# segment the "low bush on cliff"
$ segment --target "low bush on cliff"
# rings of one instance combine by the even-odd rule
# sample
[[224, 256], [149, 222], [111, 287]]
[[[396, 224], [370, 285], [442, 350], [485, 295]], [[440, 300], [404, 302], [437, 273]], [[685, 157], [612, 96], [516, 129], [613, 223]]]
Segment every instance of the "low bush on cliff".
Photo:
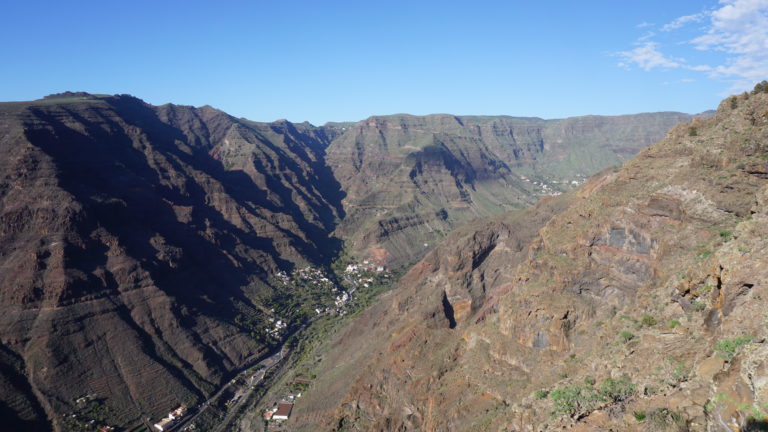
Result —
[[636, 386], [627, 375], [617, 379], [609, 378], [602, 381], [599, 389], [594, 387], [595, 379], [585, 379], [583, 385], [576, 384], [553, 390], [549, 395], [552, 402], [552, 416], [563, 415], [575, 418], [579, 418], [587, 414], [605, 403], [611, 404], [626, 401], [636, 393]]
[[625, 375], [618, 379], [608, 378], [603, 381], [600, 388], [600, 394], [603, 400], [610, 402], [620, 402], [629, 399], [636, 391], [636, 387], [635, 385], [628, 376]]
[[768, 81], [763, 80], [765, 81], [759, 82], [761, 83], [756, 84], [751, 94], [764, 93], [768, 92]]
[[621, 331], [619, 335], [620, 339], [623, 343], [627, 343], [632, 340], [636, 338], [636, 336], [630, 332], [628, 331]]
[[753, 337], [749, 336], [742, 336], [737, 338], [729, 339], [724, 339], [719, 342], [715, 345], [714, 350], [717, 351], [717, 355], [727, 361], [732, 360], [736, 354], [739, 348], [751, 342]]
[[577, 384], [554, 390], [550, 394], [553, 406], [552, 415], [564, 415], [577, 418], [594, 410], [600, 402], [602, 402], [599, 392], [592, 386], [588, 385], [583, 386]]
[[652, 327], [656, 325], [657, 324], [657, 320], [652, 315], [646, 314], [641, 318], [641, 324], [644, 326], [648, 327]]

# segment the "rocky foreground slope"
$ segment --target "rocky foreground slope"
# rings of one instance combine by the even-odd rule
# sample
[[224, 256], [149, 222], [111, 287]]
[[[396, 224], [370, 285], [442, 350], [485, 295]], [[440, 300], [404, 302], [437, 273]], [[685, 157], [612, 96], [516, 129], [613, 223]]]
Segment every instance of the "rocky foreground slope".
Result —
[[574, 192], [545, 200], [529, 210], [511, 213], [454, 232], [402, 279], [399, 287], [332, 337], [303, 367], [318, 377], [295, 408], [290, 430], [455, 431], [701, 431], [766, 430], [768, 414], [768, 266], [768, 93], [736, 95], [722, 103], [713, 118], [676, 125], [663, 141], [648, 148], [618, 170], [600, 173]]

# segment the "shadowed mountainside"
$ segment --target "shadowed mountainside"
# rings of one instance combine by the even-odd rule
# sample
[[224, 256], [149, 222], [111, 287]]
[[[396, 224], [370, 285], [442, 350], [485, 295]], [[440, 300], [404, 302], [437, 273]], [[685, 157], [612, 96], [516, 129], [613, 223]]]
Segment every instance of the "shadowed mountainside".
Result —
[[327, 234], [342, 215], [338, 185], [327, 173], [323, 157], [327, 140], [316, 128], [286, 123], [260, 124], [241, 121], [208, 107], [151, 106], [129, 96], [99, 97], [77, 94], [30, 103], [0, 104], [0, 173], [0, 228], [1, 232], [0, 305], [0, 364], [9, 383], [0, 387], [1, 409], [15, 411], [21, 421], [37, 421], [44, 410], [51, 419], [68, 409], [78, 397], [91, 393], [107, 399], [114, 418], [126, 421], [157, 415], [182, 402], [192, 403], [218, 385], [234, 369], [264, 353], [266, 348], [234, 320], [245, 309], [257, 313], [261, 305], [251, 299], [272, 273], [299, 264], [322, 264], [337, 253], [339, 247]]

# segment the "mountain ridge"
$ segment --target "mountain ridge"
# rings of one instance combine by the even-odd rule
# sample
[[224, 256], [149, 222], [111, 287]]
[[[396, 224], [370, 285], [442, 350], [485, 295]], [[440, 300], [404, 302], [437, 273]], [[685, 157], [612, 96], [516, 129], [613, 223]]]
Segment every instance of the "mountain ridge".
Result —
[[[261, 303], [251, 299], [276, 271], [323, 260], [334, 253], [334, 243], [323, 233], [336, 208], [320, 190], [330, 179], [317, 179], [308, 167], [319, 159], [309, 146], [300, 146], [300, 152], [291, 152], [292, 139], [269, 141], [264, 134], [243, 125], [217, 110], [174, 107], [154, 108], [133, 97], [117, 96], [92, 101], [79, 99], [0, 108], [0, 144], [4, 150], [1, 217], [3, 237], [0, 252], [4, 259], [2, 291], [3, 328], [0, 342], [22, 360], [2, 364], [27, 381], [36, 396], [0, 389], [3, 406], [25, 406], [19, 417], [33, 420], [42, 408], [55, 423], [86, 391], [107, 398], [114, 421], [128, 422], [145, 414], [156, 416], [181, 402], [190, 404], [220, 384], [235, 369], [265, 354], [270, 347], [236, 319], [244, 310], [268, 316]], [[225, 170], [226, 163], [239, 166], [241, 171]], [[282, 166], [281, 170], [263, 170], [260, 166]], [[289, 202], [272, 191], [280, 191]]]
[[[432, 249], [439, 240], [469, 218], [493, 213], [501, 201], [524, 207], [544, 193], [544, 176], [525, 182], [518, 167], [536, 174], [534, 161], [547, 151], [536, 130], [524, 130], [518, 136], [532, 137], [509, 163], [456, 117], [424, 118], [414, 116], [408, 120], [432, 125], [434, 133], [422, 134], [407, 121], [390, 128], [386, 119], [323, 127], [287, 122], [261, 123], [236, 118], [211, 107], [153, 106], [129, 95], [108, 96], [71, 92], [36, 101], [0, 104], [0, 147], [6, 156], [0, 163], [0, 254], [2, 258], [0, 304], [0, 366], [8, 378], [0, 388], [0, 409], [14, 413], [18, 427], [61, 428], [58, 419], [86, 392], [106, 398], [113, 419], [123, 424], [164, 413], [179, 403], [194, 404], [227, 379], [232, 371], [267, 353], [271, 345], [261, 332], [269, 316], [277, 320], [263, 296], [276, 294], [270, 276], [303, 266], [326, 266], [341, 250], [341, 238], [350, 241], [350, 250], [362, 258], [375, 249], [390, 255], [387, 264], [402, 265]], [[401, 213], [354, 213], [361, 204], [375, 209], [390, 206]], [[665, 133], [664, 125], [679, 118], [660, 116], [649, 135]], [[630, 147], [642, 146], [651, 137], [640, 134]], [[348, 159], [347, 147], [361, 152], [362, 159]], [[513, 128], [500, 128], [502, 136], [515, 136]], [[595, 160], [583, 166], [592, 167], [605, 162]], [[43, 411], [53, 424], [40, 420]], [[581, 128], [568, 129], [577, 137]], [[378, 176], [388, 182], [371, 182]]]
[[764, 261], [767, 239], [765, 206], [768, 188], [768, 93], [756, 92], [724, 99], [714, 117], [678, 124], [662, 139], [619, 168], [602, 171], [574, 191], [544, 199], [529, 209], [507, 213], [455, 230], [401, 279], [400, 287], [341, 329], [310, 357], [315, 365], [298, 364], [318, 377], [296, 406], [292, 430], [384, 430], [647, 431], [762, 430], [768, 391], [766, 384], [764, 301], [768, 282]]
[[641, 149], [663, 137], [663, 131], [680, 121], [687, 121], [694, 117], [684, 114], [651, 113], [617, 117], [594, 116], [555, 120], [506, 117], [408, 116], [375, 116], [351, 126], [328, 149], [328, 162], [346, 193], [345, 202], [347, 217], [336, 230], [350, 242], [352, 250], [363, 255], [370, 249], [386, 249], [393, 263], [412, 261], [431, 249], [442, 237], [441, 232], [447, 232], [470, 219], [530, 205], [541, 196], [566, 191], [595, 171], [623, 161]]

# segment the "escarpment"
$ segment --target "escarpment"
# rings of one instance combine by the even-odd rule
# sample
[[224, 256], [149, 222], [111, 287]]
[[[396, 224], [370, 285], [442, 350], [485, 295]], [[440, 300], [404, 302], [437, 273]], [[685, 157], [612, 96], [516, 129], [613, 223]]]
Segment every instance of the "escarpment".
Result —
[[[467, 330], [495, 325], [523, 349], [562, 353], [575, 346], [574, 331], [594, 310], [564, 298], [559, 306], [534, 312], [535, 322], [497, 321], [506, 307], [521, 313], [534, 302], [520, 288], [522, 273], [509, 271], [519, 265], [530, 270], [529, 280], [550, 271], [573, 296], [589, 296], [618, 308], [642, 288], [644, 277], [660, 277], [655, 258], [666, 250], [664, 241], [649, 235], [648, 221], [608, 223], [578, 241], [591, 243], [590, 271], [562, 273], [555, 264], [584, 256], [575, 244], [552, 255], [546, 235], [551, 217], [585, 198], [571, 193], [541, 200], [533, 209], [509, 214], [503, 212], [529, 207], [542, 197], [569, 191], [595, 171], [622, 161], [662, 136], [674, 124], [692, 116], [676, 113], [550, 120], [505, 117], [381, 116], [354, 123], [331, 123], [319, 127], [282, 121], [261, 123], [233, 117], [212, 107], [154, 106], [128, 95], [107, 96], [68, 92], [36, 101], [0, 104], [0, 372], [0, 412], [11, 428], [58, 431], [87, 402], [94, 401], [111, 423], [125, 428], [164, 414], [181, 404], [192, 406], [205, 400], [239, 371], [280, 346], [264, 326], [286, 317], [276, 315], [290, 306], [300, 310], [302, 319], [285, 320], [290, 331], [301, 328], [316, 308], [299, 304], [273, 277], [303, 266], [327, 267], [345, 246], [350, 255], [401, 269], [424, 257], [404, 278], [405, 291], [386, 294], [383, 299], [346, 330], [349, 341], [361, 341], [354, 349], [341, 342], [335, 360], [349, 359], [346, 377], [328, 385], [334, 397], [324, 397], [321, 418], [350, 419], [332, 404], [369, 386], [379, 389], [360, 401], [363, 412], [395, 409], [380, 421], [435, 425], [422, 399], [396, 409], [375, 398], [398, 386], [403, 397], [461, 373], [457, 365], [468, 363], [462, 346], [452, 344], [461, 337], [482, 348], [476, 363], [488, 356], [527, 383], [532, 363], [516, 360], [512, 349], [497, 353], [484, 334]], [[741, 197], [730, 192], [704, 206], [697, 187], [660, 190], [637, 213], [675, 223], [716, 223], [747, 214]], [[409, 350], [440, 361], [420, 363], [404, 355], [381, 383], [352, 382], [362, 361], [383, 347], [386, 338], [394, 338], [382, 359]], [[723, 316], [711, 313], [710, 325], [726, 322], [746, 297], [723, 294]], [[748, 163], [739, 172], [751, 178], [765, 178], [760, 164]], [[609, 188], [616, 180], [608, 174], [579, 190]], [[676, 295], [680, 306], [691, 309], [692, 294], [681, 289]], [[722, 164], [717, 155], [700, 155], [704, 167]], [[456, 383], [493, 380], [477, 371]], [[450, 390], [443, 403], [466, 397], [463, 391]], [[524, 305], [506, 303], [513, 293]], [[473, 403], [496, 400], [485, 395]], [[763, 151], [750, 140], [752, 153]]]
[[474, 218], [491, 216], [506, 211], [528, 207], [543, 196], [554, 195], [570, 190], [587, 176], [609, 166], [619, 164], [660, 138], [677, 122], [689, 120], [693, 117], [675, 112], [611, 117], [589, 116], [557, 120], [530, 118], [435, 115], [419, 117], [406, 115], [378, 116], [345, 127], [344, 133], [335, 138], [328, 149], [328, 163], [346, 193], [343, 202], [346, 216], [337, 228], [337, 234], [346, 239], [350, 248], [358, 254], [366, 254], [369, 249], [386, 249], [392, 264], [397, 265], [419, 258], [429, 251], [453, 229]]
[[113, 424], [127, 424], [164, 413], [182, 403], [190, 405], [203, 398], [234, 371], [265, 354], [269, 346], [235, 318], [247, 311], [256, 313], [265, 306], [253, 297], [276, 271], [310, 263], [321, 263], [337, 253], [327, 235], [339, 213], [338, 186], [323, 174], [324, 136], [302, 126], [247, 124], [214, 109], [171, 106], [153, 107], [129, 96], [97, 97], [88, 95], [72, 100], [54, 99], [23, 104], [3, 104], [0, 108], [0, 147], [4, 155], [0, 163], [0, 222], [2, 267], [0, 271], [0, 336], [4, 382], [0, 389], [3, 411], [14, 412], [19, 424], [32, 424], [48, 417], [57, 429], [60, 416], [74, 408], [76, 399], [90, 395], [104, 401]]
[[[336, 402], [316, 399], [325, 387], [321, 378], [296, 413], [324, 412], [322, 425], [303, 423], [299, 414], [292, 426], [297, 430], [499, 430], [529, 431], [565, 430], [685, 430], [700, 431], [761, 430], [767, 397], [765, 379], [766, 322], [768, 225], [765, 208], [768, 180], [764, 174], [768, 155], [768, 93], [754, 93], [734, 97], [735, 102], [722, 103], [714, 117], [676, 125], [663, 141], [649, 147], [619, 169], [600, 172], [575, 191], [541, 201], [535, 207], [466, 226], [452, 233], [402, 278], [399, 289], [383, 298], [329, 342], [343, 352], [357, 346], [359, 355], [343, 367], [353, 375], [345, 379]], [[319, 372], [332, 370], [341, 358], [330, 354], [316, 367]], [[365, 322], [378, 324], [367, 332], [357, 332]]]

